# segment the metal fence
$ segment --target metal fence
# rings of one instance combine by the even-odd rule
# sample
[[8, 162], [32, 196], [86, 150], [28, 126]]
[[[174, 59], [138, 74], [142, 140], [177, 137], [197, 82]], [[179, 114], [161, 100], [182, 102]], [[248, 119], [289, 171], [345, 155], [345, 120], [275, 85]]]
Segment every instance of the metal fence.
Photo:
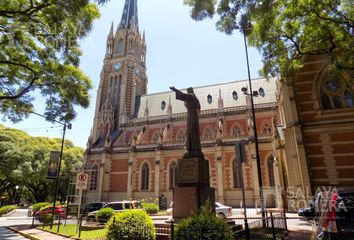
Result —
[[[262, 239], [266, 240], [277, 239], [282, 239], [286, 236], [287, 230], [287, 223], [286, 214], [285, 210], [279, 211], [274, 210], [265, 212], [265, 216], [264, 219], [259, 211], [247, 210], [246, 219], [243, 210], [234, 210], [232, 216], [225, 219], [232, 230], [235, 240]], [[106, 232], [104, 229], [104, 224], [88, 222], [83, 218], [81, 221], [74, 217], [64, 219], [59, 216], [56, 216], [52, 226], [41, 219], [37, 217], [33, 217], [32, 224], [44, 230], [53, 232], [73, 238], [82, 238], [96, 240], [102, 240], [106, 239]], [[176, 223], [172, 221], [160, 221], [159, 223], [155, 222], [155, 226], [156, 240], [169, 240], [174, 238], [174, 230]], [[136, 226], [137, 230], [146, 231], [142, 227]], [[127, 226], [127, 231], [131, 231], [132, 226]]]

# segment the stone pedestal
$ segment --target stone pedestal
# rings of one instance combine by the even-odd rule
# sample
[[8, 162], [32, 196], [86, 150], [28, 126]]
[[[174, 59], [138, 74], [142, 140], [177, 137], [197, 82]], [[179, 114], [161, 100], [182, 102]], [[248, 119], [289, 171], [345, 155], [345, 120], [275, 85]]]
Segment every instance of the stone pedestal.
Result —
[[209, 171], [209, 162], [205, 160], [202, 154], [200, 156], [192, 157], [186, 157], [178, 161], [177, 170], [178, 171], [177, 178], [177, 185], [178, 187], [173, 190], [173, 218], [178, 221], [179, 219], [184, 218], [191, 215], [192, 212], [196, 213], [199, 208], [205, 204], [208, 198], [214, 209], [215, 195], [215, 188], [210, 188]]
[[173, 218], [178, 221], [180, 219], [189, 216], [193, 213], [197, 213], [197, 211], [209, 198], [211, 203], [214, 207], [215, 197], [215, 189], [205, 186], [203, 187], [178, 187], [173, 190]]

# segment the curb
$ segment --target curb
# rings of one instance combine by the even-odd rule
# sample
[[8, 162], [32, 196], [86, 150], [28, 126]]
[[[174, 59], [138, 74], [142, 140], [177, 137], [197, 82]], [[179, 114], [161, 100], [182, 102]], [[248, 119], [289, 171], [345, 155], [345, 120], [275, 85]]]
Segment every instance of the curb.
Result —
[[32, 240], [43, 240], [43, 239], [36, 237], [35, 237], [31, 235], [18, 230], [14, 228], [6, 226], [8, 227], [5, 227], [12, 231], [21, 235]]

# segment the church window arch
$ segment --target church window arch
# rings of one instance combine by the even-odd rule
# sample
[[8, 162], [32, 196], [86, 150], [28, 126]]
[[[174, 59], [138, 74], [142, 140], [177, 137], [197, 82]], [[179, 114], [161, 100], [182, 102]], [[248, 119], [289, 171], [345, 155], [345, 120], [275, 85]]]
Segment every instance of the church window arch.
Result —
[[118, 54], [119, 52], [119, 54], [123, 53], [124, 47], [124, 41], [121, 37], [118, 42], [116, 50]]
[[141, 190], [149, 190], [149, 166], [146, 162], [144, 163], [143, 164], [141, 170]]
[[98, 180], [98, 168], [96, 164], [91, 167], [90, 178], [90, 185], [89, 190], [93, 190], [91, 191], [97, 190]]
[[336, 74], [336, 75], [331, 74], [330, 75], [326, 69], [325, 70], [321, 77], [320, 75], [319, 86], [319, 94], [320, 104], [323, 110], [334, 109], [346, 108], [350, 108], [354, 107], [354, 95], [353, 90], [354, 90], [352, 82], [350, 80], [350, 76], [345, 73]]
[[210, 105], [212, 102], [212, 96], [209, 94], [207, 97], [207, 101]]
[[232, 163], [232, 168], [233, 184], [233, 188], [241, 188], [242, 186], [242, 163], [238, 160], [235, 158]]
[[269, 182], [269, 186], [275, 186], [275, 182], [274, 169], [274, 156], [272, 154], [268, 157], [267, 162], [268, 176]]
[[166, 106], [166, 102], [164, 101], [162, 101], [161, 104], [161, 110], [164, 110]]
[[177, 166], [176, 161], [172, 161], [172, 162], [169, 167], [169, 188], [172, 189], [176, 187], [177, 187]]
[[232, 96], [235, 101], [238, 100], [238, 95], [236, 91], [233, 91]]

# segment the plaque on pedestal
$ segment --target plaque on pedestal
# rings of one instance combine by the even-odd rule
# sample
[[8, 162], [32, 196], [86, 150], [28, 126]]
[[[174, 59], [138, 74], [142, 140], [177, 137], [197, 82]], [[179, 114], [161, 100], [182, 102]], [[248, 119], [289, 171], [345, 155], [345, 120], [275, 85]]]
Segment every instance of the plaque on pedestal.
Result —
[[203, 158], [199, 157], [194, 157], [190, 158], [186, 158], [182, 159], [178, 162], [178, 185], [179, 187], [184, 186], [188, 186], [205, 185], [209, 186], [209, 168], [208, 161]]

